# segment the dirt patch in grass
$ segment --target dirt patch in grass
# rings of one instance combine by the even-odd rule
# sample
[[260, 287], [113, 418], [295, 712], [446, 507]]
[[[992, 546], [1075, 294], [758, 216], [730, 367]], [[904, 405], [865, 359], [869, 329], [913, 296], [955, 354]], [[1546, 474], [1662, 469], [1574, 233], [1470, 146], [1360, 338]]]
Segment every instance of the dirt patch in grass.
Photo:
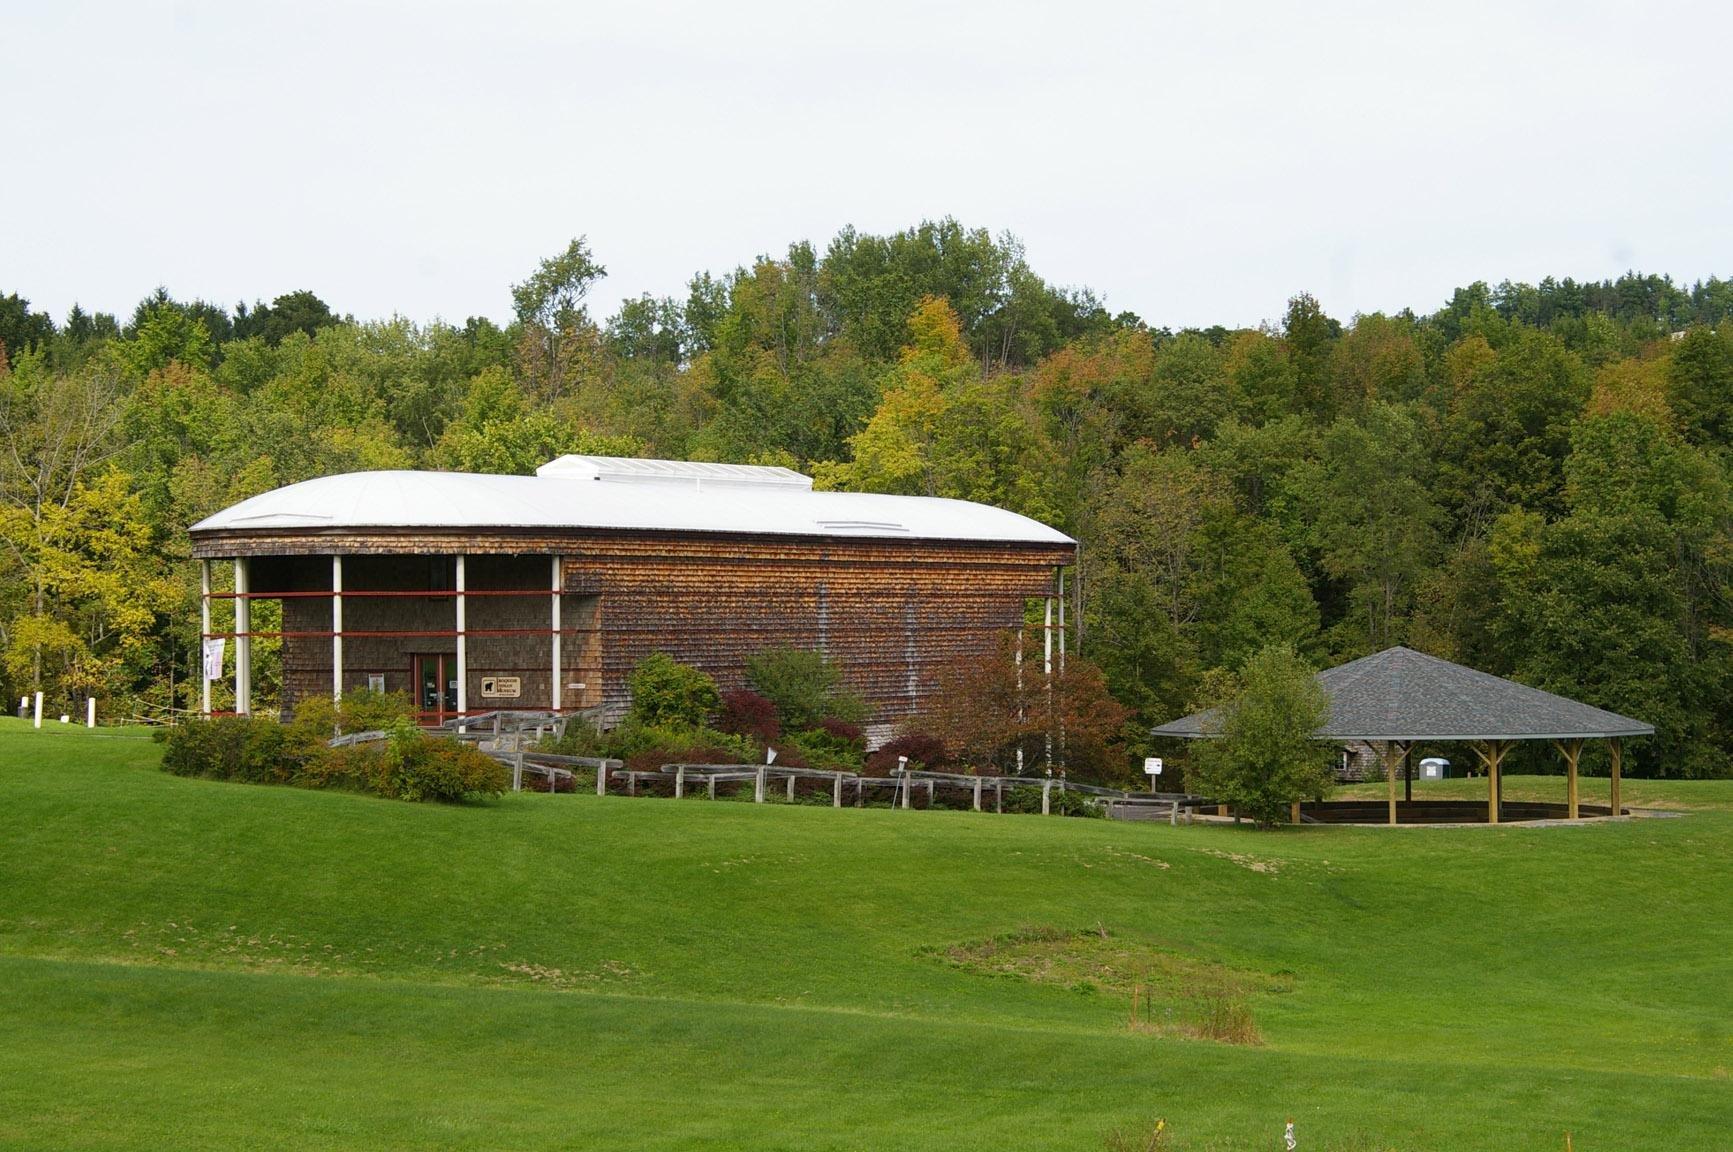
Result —
[[1049, 927], [1029, 927], [983, 940], [930, 949], [928, 953], [957, 968], [987, 976], [1022, 979], [1034, 983], [1066, 987], [1083, 994], [1103, 994], [1125, 1001], [1127, 1025], [1132, 1030], [1242, 1044], [1262, 1043], [1250, 1008], [1253, 996], [1291, 991], [1292, 978], [1233, 967], [1118, 935], [1100, 926], [1092, 929], [1068, 930]]

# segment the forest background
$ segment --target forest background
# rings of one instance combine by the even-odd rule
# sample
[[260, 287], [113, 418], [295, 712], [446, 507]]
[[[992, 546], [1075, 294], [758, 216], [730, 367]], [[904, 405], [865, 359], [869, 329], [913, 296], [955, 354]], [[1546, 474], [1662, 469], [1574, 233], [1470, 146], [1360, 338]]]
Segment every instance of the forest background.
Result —
[[1401, 643], [1651, 721], [1659, 734], [1632, 750], [1639, 775], [1733, 776], [1733, 737], [1723, 705], [1733, 674], [1733, 491], [1733, 280], [1677, 285], [1662, 275], [1463, 286], [1434, 311], [1331, 318], [1304, 292], [1266, 326], [1172, 331], [1038, 276], [1017, 241], [947, 219], [886, 236], [844, 230], [822, 249], [804, 241], [721, 275], [696, 274], [683, 297], [636, 297], [602, 318], [589, 307], [606, 270], [581, 239], [513, 285], [511, 324], [341, 317], [310, 290], [231, 307], [154, 292], [126, 319], [76, 308], [58, 322], [18, 294], [0, 295], [0, 687], [13, 699], [40, 688], [65, 711], [96, 694], [110, 715], [162, 717], [196, 699], [198, 579], [185, 528], [209, 513], [274, 487], [336, 472], [400, 467], [523, 473], [566, 451], [784, 465], [812, 473], [820, 487], [955, 497], [1001, 505], [1053, 524], [1081, 540], [1079, 644], [1126, 707], [1129, 750], [1144, 751], [1148, 727], [1182, 713], [1266, 644], [1289, 644], [1319, 667]]

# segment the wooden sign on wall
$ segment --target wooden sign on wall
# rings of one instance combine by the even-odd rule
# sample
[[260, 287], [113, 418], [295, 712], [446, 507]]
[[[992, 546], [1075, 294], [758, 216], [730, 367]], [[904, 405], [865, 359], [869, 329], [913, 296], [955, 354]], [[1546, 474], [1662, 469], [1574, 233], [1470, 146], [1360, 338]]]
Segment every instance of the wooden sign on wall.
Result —
[[481, 682], [481, 695], [485, 698], [518, 698], [521, 694], [521, 676], [485, 676]]

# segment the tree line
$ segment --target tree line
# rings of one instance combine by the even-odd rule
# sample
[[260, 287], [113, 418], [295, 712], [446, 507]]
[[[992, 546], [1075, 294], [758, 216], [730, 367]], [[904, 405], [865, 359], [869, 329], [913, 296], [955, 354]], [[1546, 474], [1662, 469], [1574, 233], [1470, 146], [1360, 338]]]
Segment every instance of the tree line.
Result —
[[1080, 643], [1128, 714], [1126, 743], [1143, 751], [1148, 728], [1210, 698], [1264, 646], [1285, 643], [1319, 667], [1401, 643], [1652, 721], [1660, 734], [1634, 751], [1636, 771], [1693, 777], [1733, 774], [1733, 738], [1722, 706], [1733, 674], [1729, 454], [1733, 433], [1733, 280], [1678, 285], [1663, 276], [1467, 285], [1434, 311], [1331, 317], [1306, 293], [1265, 326], [1169, 330], [1037, 275], [1017, 240], [943, 219], [886, 236], [846, 229], [822, 249], [804, 241], [724, 273], [694, 275], [684, 296], [640, 296], [599, 317], [590, 305], [606, 269], [581, 238], [512, 285], [511, 323], [354, 320], [305, 290], [234, 308], [155, 291], [125, 319], [75, 308], [58, 322], [17, 294], [0, 296], [0, 680], [14, 699], [37, 688], [68, 702], [91, 693], [158, 716], [196, 696], [197, 575], [184, 530], [201, 517], [266, 489], [333, 472], [391, 467], [522, 473], [565, 451], [787, 465], [812, 473], [821, 487], [956, 497], [998, 504], [1052, 523], [1082, 541]]

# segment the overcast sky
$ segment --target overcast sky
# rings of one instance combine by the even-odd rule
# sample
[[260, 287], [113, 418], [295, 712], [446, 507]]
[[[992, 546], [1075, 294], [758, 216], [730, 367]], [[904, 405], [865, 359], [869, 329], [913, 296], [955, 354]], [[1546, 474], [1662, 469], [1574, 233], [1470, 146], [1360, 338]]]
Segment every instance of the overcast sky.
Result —
[[604, 315], [638, 292], [680, 295], [694, 270], [722, 271], [806, 237], [821, 246], [843, 225], [884, 232], [945, 215], [1023, 238], [1033, 267], [1052, 282], [1086, 286], [1157, 325], [1250, 324], [1280, 315], [1288, 295], [1311, 290], [1333, 315], [1439, 305], [1452, 287], [1478, 279], [1603, 278], [1634, 268], [1689, 279], [1733, 274], [1733, 16], [1724, 4], [1484, 4], [1304, 3], [774, 3], [11, 3], [0, 22], [0, 107], [5, 108], [0, 195], [0, 285], [61, 317], [72, 303], [122, 314], [154, 286], [230, 304], [307, 287], [356, 317], [509, 318], [509, 285], [581, 233], [609, 270], [592, 310]]

